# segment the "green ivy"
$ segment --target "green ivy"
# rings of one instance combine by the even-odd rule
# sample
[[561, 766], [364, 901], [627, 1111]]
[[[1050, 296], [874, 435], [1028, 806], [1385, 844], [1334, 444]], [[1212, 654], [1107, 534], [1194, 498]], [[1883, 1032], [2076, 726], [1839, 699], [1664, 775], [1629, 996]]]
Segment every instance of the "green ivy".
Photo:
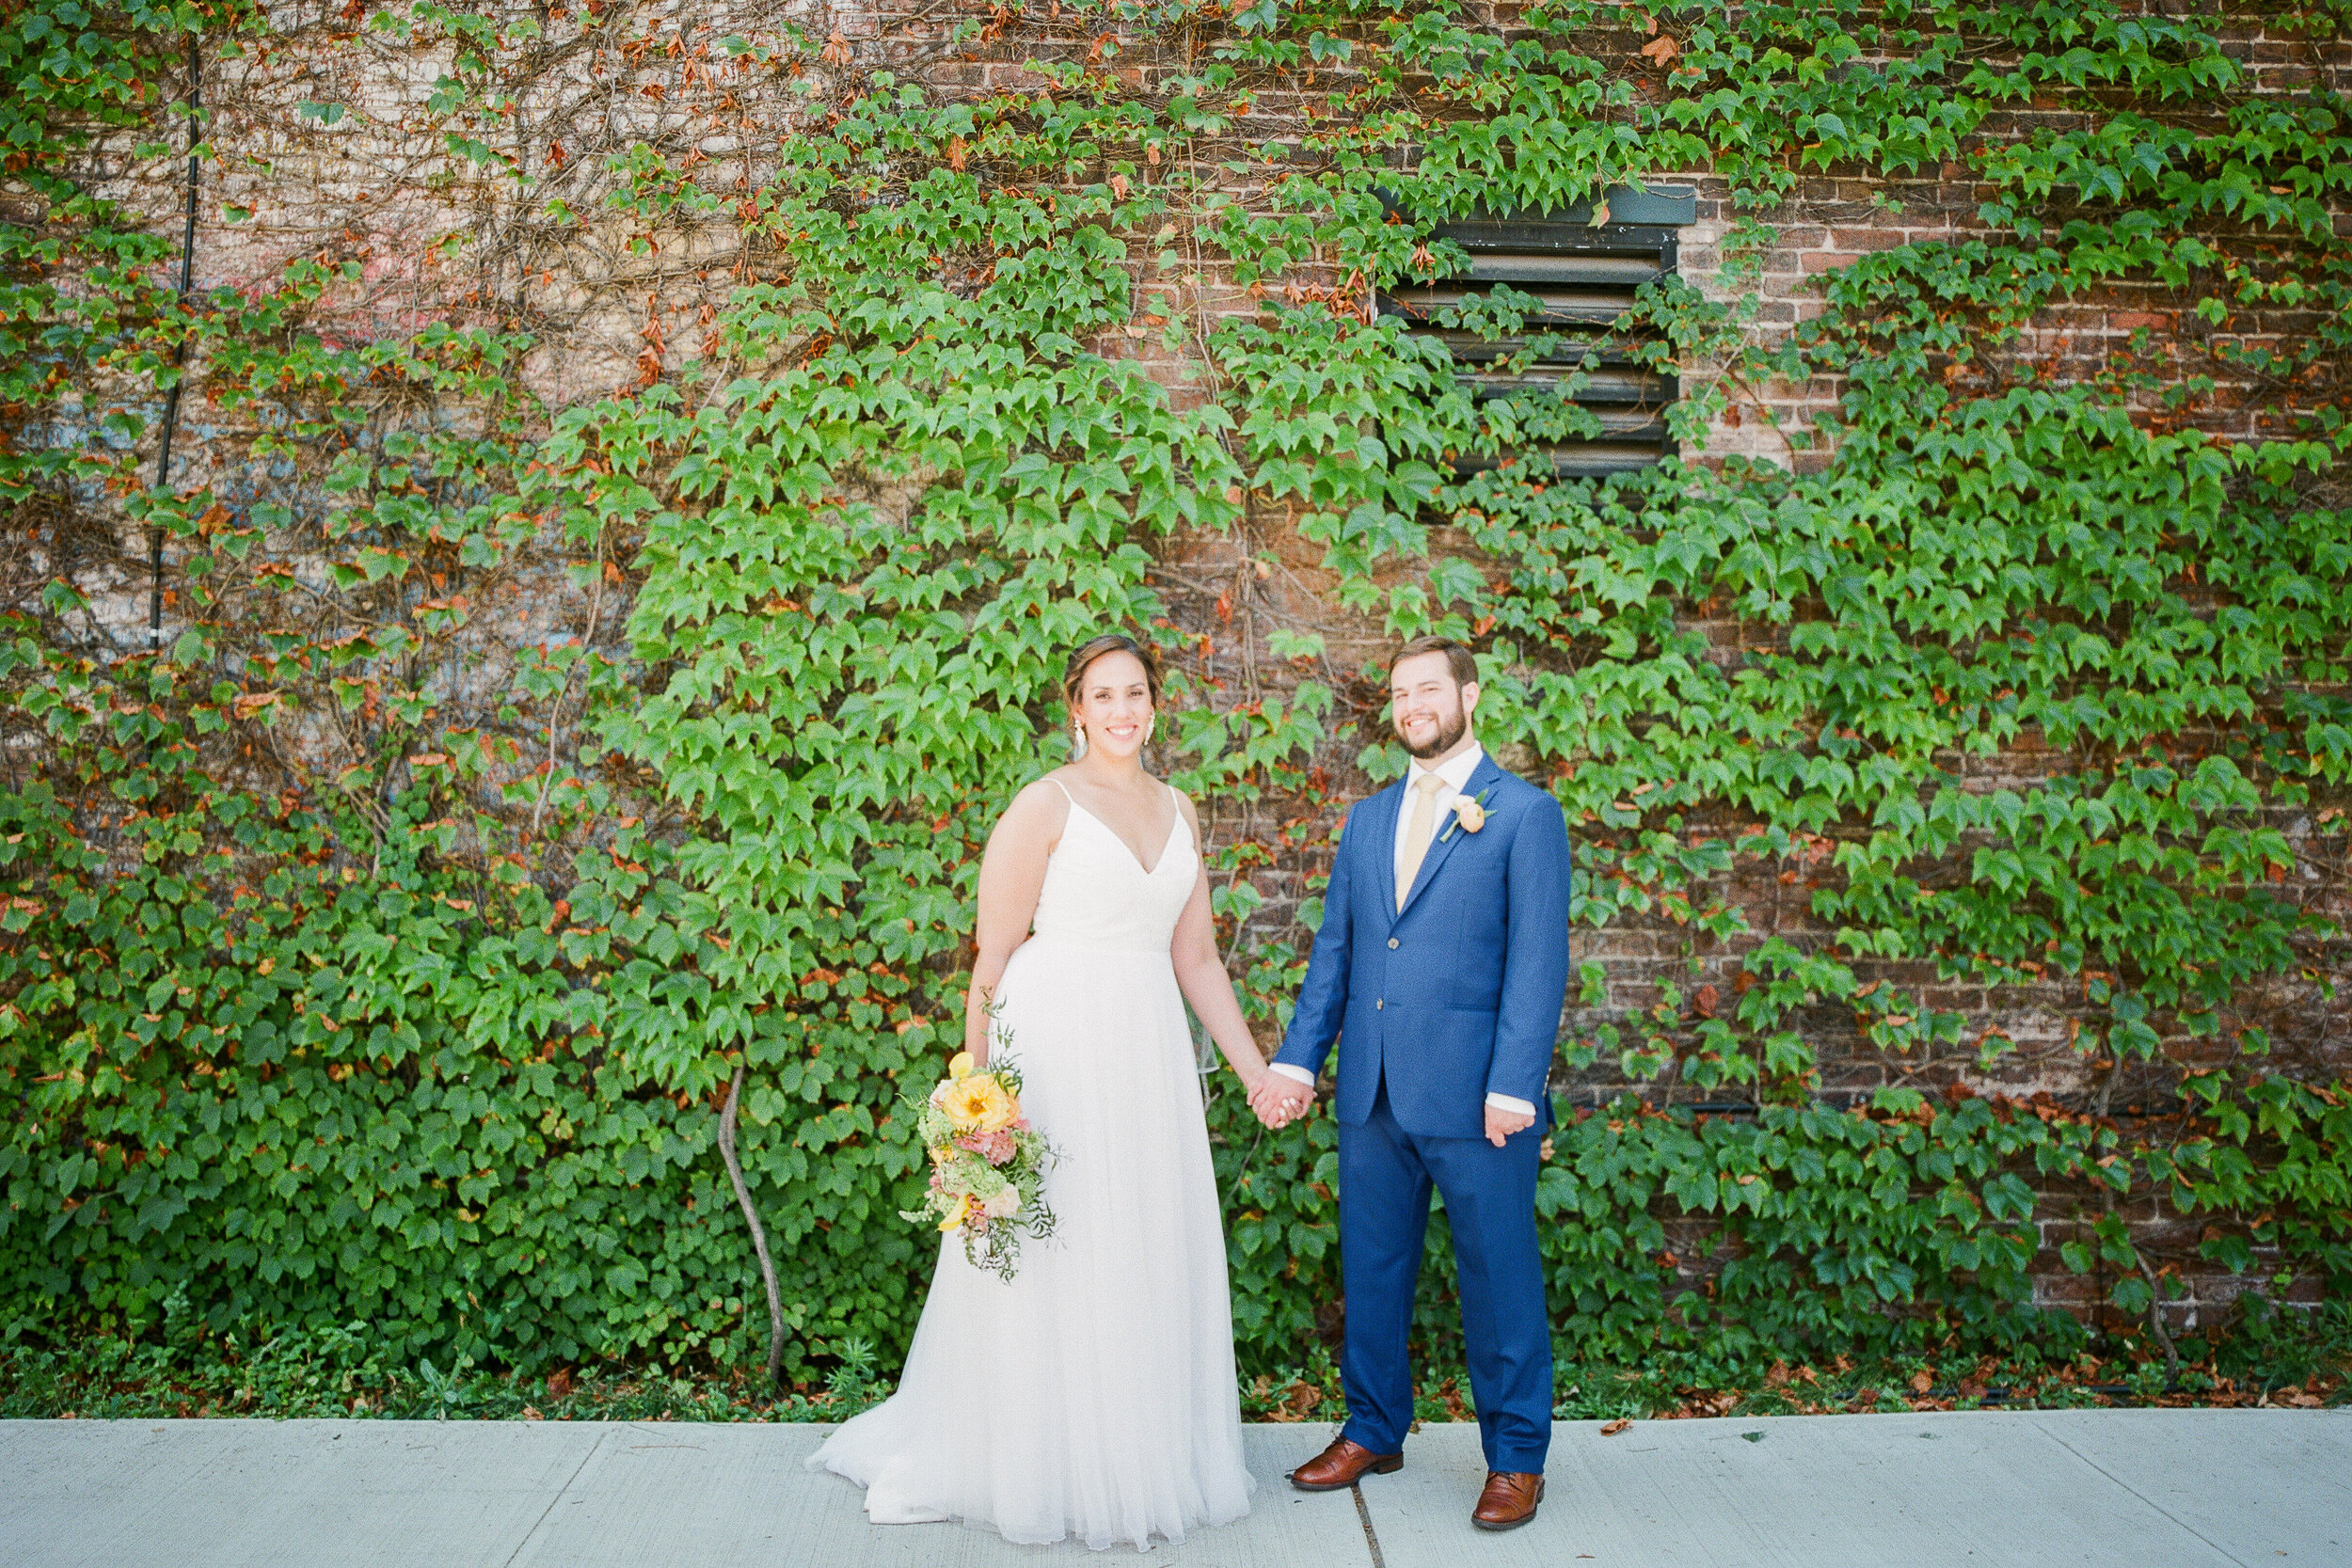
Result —
[[[863, 1337], [896, 1354], [918, 1310], [928, 1254], [897, 1217], [921, 1179], [898, 1095], [957, 1039], [973, 874], [998, 806], [1060, 752], [1052, 691], [1064, 650], [1105, 625], [1152, 627], [1175, 662], [1170, 769], [1212, 823], [1214, 903], [1249, 1011], [1269, 1033], [1288, 1016], [1339, 807], [1403, 767], [1359, 673], [1302, 627], [1232, 628], [1163, 568], [1213, 536], [1255, 575], [1310, 561], [1333, 615], [1368, 640], [1442, 631], [1477, 641], [1492, 673], [1481, 734], [1561, 799], [1578, 831], [1577, 919], [1667, 932], [1678, 972], [1629, 1011], [1591, 960], [1563, 1083], [1640, 1086], [1563, 1108], [1539, 1189], [1560, 1337], [1577, 1357], [1633, 1360], [1661, 1338], [1724, 1354], [2066, 1338], [2074, 1322], [2034, 1305], [2045, 1242], [2137, 1319], [2194, 1259], [2144, 1253], [2124, 1216], [2152, 1199], [2199, 1222], [2198, 1260], [2257, 1286], [2352, 1290], [2352, 1087], [2265, 1033], [2265, 997], [2331, 995], [2338, 934], [2302, 896], [2307, 870], [2342, 880], [2352, 534], [2334, 504], [2347, 312], [2345, 104], [2256, 85], [2210, 23], [2109, 6], [1537, 5], [1501, 35], [1462, 6], [1065, 7], [1095, 40], [1082, 62], [1056, 16], [964, 24], [956, 47], [1036, 70], [1037, 90], [933, 91], [788, 30], [706, 51], [737, 90], [798, 94], [810, 111], [755, 184], [641, 144], [599, 169], [604, 215], [548, 198], [547, 222], [624, 227], [631, 247], [721, 229], [746, 258], [693, 360], [651, 346], [633, 391], [550, 409], [528, 390], [532, 332], [492, 310], [372, 338], [334, 329], [364, 265], [330, 246], [259, 287], [174, 301], [175, 229], [92, 195], [91, 126], [165, 136], [185, 121], [157, 92], [190, 29], [213, 50], [277, 47], [260, 19], [33, 1], [8, 21], [9, 135], [40, 219], [0, 229], [8, 431], [0, 490], [53, 567], [7, 614], [0, 679], [17, 764], [0, 792], [0, 1072], [9, 1086], [0, 1286], [19, 1317], [148, 1330], [166, 1311], [326, 1334], [362, 1318], [388, 1351], [541, 1368], [611, 1354], [739, 1366], [767, 1339], [748, 1240], [710, 1146], [726, 1084], [743, 1069], [742, 1159], [780, 1257], [795, 1377]], [[1559, 397], [1469, 398], [1441, 349], [1366, 309], [1374, 291], [1460, 261], [1434, 226], [1474, 210], [1549, 209], [1705, 166], [1732, 199], [1722, 290], [1653, 284], [1621, 327], [1686, 382], [1675, 426], [1692, 444], [1772, 381], [1836, 385], [1836, 415], [1793, 471], [1739, 459], [1568, 482], [1525, 455], [1589, 420]], [[1339, 1295], [1329, 1119], [1267, 1135], [1214, 1080], [1210, 1107], [1246, 1366], [1289, 1366]], [[652, 51], [653, 23], [619, 6], [577, 18], [421, 7], [370, 15], [371, 34], [449, 61], [428, 110], [453, 180], [530, 193], [554, 161], [510, 111], [556, 37]], [[1983, 197], [1956, 236], [1876, 250], [1827, 276], [1818, 319], [1767, 332], [1748, 313], [1780, 217], [1817, 175], [1868, 182], [1883, 205], [1951, 166]], [[2012, 1051], [1997, 1021], [2057, 993], [2097, 1081], [2159, 1083], [2178, 1108], [2120, 1120], [2106, 1101], [1824, 1093], [1829, 1034], [1891, 1069]], [[108, 508], [171, 543], [171, 645], [116, 645], [66, 534]], [[2080, 376], [2037, 365], [2036, 330], [2119, 283], [2196, 293], [2194, 320]], [[152, 488], [137, 456], [183, 348], [217, 419], [214, 488]], [[2224, 383], [2256, 387], [2263, 439], [2224, 441], [2200, 424]], [[1447, 1347], [1451, 1256], [1438, 1225], [1422, 1331]], [[1507, 291], [1448, 322], [1494, 341], [1526, 336]], [[526, 643], [506, 606], [578, 606], [578, 628]], [[303, 135], [348, 135], [366, 107], [305, 103]], [[1264, 102], [1305, 104], [1295, 135], [1248, 139]], [[1268, 667], [1239, 690], [1216, 673], [1237, 638]]]

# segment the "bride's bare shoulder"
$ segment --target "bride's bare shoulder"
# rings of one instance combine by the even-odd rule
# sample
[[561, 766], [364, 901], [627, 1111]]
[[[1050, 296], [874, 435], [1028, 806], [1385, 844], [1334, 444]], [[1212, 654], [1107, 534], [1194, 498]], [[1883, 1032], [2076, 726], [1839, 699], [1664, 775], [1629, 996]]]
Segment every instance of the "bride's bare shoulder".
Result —
[[1057, 836], [1070, 813], [1072, 798], [1053, 774], [1049, 773], [1032, 781], [1018, 791], [1009, 802], [999, 825], [1000, 831], [1009, 828], [1021, 832], [1042, 832], [1049, 837]]

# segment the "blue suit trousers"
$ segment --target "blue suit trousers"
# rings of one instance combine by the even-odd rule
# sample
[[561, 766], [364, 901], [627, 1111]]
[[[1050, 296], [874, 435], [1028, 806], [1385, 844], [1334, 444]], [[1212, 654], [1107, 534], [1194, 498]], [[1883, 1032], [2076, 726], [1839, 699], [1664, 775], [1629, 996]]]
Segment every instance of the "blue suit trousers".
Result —
[[1534, 1211], [1542, 1128], [1524, 1129], [1497, 1148], [1482, 1138], [1421, 1136], [1403, 1131], [1391, 1110], [1384, 1082], [1365, 1123], [1339, 1125], [1342, 1255], [1347, 1328], [1342, 1371], [1350, 1418], [1342, 1434], [1378, 1454], [1398, 1453], [1414, 1415], [1407, 1343], [1433, 1185], [1443, 1200], [1454, 1241], [1460, 1302], [1472, 1391], [1487, 1467], [1498, 1471], [1542, 1474], [1551, 1429], [1553, 1372]]

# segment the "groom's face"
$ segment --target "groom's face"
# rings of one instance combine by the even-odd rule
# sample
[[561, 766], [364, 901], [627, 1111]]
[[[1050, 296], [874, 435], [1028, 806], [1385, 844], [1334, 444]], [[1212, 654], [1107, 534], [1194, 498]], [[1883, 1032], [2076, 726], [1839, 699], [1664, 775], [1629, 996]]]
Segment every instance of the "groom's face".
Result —
[[1439, 756], [1457, 745], [1467, 733], [1479, 692], [1476, 683], [1456, 684], [1446, 655], [1435, 651], [1400, 659], [1391, 670], [1391, 721], [1394, 731], [1412, 756], [1424, 759]]

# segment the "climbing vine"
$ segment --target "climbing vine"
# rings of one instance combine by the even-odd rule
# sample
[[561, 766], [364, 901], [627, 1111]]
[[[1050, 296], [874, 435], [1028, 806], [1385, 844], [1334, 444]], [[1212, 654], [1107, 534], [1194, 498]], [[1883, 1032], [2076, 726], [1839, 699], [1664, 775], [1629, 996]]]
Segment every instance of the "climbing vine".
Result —
[[[19, 1311], [143, 1330], [176, 1288], [213, 1323], [372, 1322], [388, 1344], [538, 1366], [613, 1354], [741, 1363], [767, 1342], [749, 1244], [711, 1149], [718, 1104], [743, 1068], [741, 1158], [777, 1244], [796, 1376], [854, 1337], [903, 1343], [929, 1260], [895, 1216], [919, 1178], [893, 1082], [957, 1040], [973, 875], [1000, 802], [1061, 753], [1050, 694], [1064, 649], [1109, 624], [1151, 628], [1176, 669], [1165, 766], [1209, 823], [1217, 920], [1263, 1029], [1287, 1016], [1340, 811], [1404, 765], [1378, 721], [1378, 647], [1430, 629], [1474, 641], [1490, 673], [1481, 736], [1570, 813], [1581, 968], [1540, 1193], [1559, 1334], [1577, 1354], [1634, 1356], [1664, 1336], [1730, 1353], [2073, 1335], [2048, 1284], [2082, 1275], [2118, 1334], [2215, 1278], [2275, 1296], [2352, 1289], [2352, 1093], [2330, 1029], [2344, 868], [2352, 545], [2340, 493], [2351, 160], [2334, 13], [2182, 19], [2122, 6], [1539, 3], [1501, 26], [1463, 5], [1008, 5], [916, 18], [355, 5], [324, 16], [29, 1], [8, 16], [7, 421], [0, 1061], [9, 1090], [0, 1281]], [[1659, 181], [1699, 182], [1719, 214], [1714, 270], [1649, 283], [1615, 331], [1683, 388], [1671, 418], [1687, 457], [1605, 479], [1562, 479], [1533, 454], [1591, 416], [1549, 391], [1473, 398], [1438, 341], [1377, 309], [1381, 290], [1459, 271], [1446, 219], [1567, 207]], [[1329, 1120], [1265, 1136], [1210, 1084], [1245, 1362], [1292, 1361], [1338, 1299]], [[175, 149], [193, 116], [206, 190], [197, 294], [176, 297]], [[1502, 289], [1439, 323], [1532, 359], [1527, 299]], [[154, 474], [166, 395], [183, 373], [197, 457]], [[1802, 286], [1779, 283], [1825, 211], [1858, 240]], [[1424, 1333], [1452, 1334], [1442, 1233]], [[176, 72], [191, 33], [210, 62], [199, 111]]]

